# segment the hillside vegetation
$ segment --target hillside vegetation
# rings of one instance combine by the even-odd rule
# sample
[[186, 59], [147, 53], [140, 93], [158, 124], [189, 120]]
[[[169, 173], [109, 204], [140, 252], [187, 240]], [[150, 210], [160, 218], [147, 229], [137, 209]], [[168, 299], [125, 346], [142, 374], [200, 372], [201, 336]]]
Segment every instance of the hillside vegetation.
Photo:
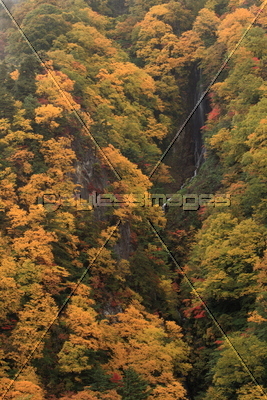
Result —
[[[4, 400], [267, 400], [267, 253], [266, 244], [267, 222], [267, 6], [259, 13], [263, 2], [255, 0], [49, 0], [23, 0], [10, 2], [0, 9], [0, 228], [0, 392]], [[175, 183], [175, 177], [184, 172], [173, 152], [171, 161], [164, 157], [151, 177], [151, 172], [189, 113], [195, 89], [205, 91], [223, 63], [235, 48], [234, 53], [207, 95], [209, 111], [201, 131], [205, 150], [205, 159], [194, 178], [185, 180], [182, 190]], [[170, 205], [166, 213], [160, 205], [146, 206], [132, 202], [139, 196], [166, 192], [170, 184], [180, 196], [206, 194], [207, 201], [195, 209]], [[89, 196], [92, 192], [118, 194], [125, 202], [119, 206], [94, 208], [87, 199], [79, 200], [79, 190]], [[192, 88], [192, 73], [197, 70], [200, 76], [198, 87]], [[81, 186], [81, 176], [88, 177], [86, 187]], [[252, 25], [237, 48], [237, 43], [253, 21]]]

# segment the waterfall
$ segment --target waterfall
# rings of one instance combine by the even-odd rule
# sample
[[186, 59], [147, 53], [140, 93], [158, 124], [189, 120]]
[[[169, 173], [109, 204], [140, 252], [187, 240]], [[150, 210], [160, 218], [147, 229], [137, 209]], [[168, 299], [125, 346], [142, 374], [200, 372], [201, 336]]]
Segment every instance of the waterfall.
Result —
[[[195, 177], [196, 177], [199, 169], [204, 160], [205, 150], [203, 143], [201, 128], [205, 125], [206, 114], [208, 113], [209, 109], [207, 98], [204, 98], [199, 105], [195, 111], [192, 117], [191, 124], [192, 133], [192, 137], [194, 144], [194, 156], [195, 168], [193, 174], [180, 188], [181, 189]], [[201, 69], [196, 67], [193, 76], [194, 76], [195, 90], [193, 98], [193, 106], [192, 108], [196, 105], [203, 94], [204, 90], [202, 80]]]
[[[194, 176], [196, 176], [198, 168], [199, 168], [203, 160], [203, 145], [201, 129], [205, 122], [206, 107], [205, 100], [207, 99], [203, 99], [197, 108], [192, 118], [192, 125], [194, 145], [195, 148], [194, 151], [195, 167]], [[194, 72], [195, 77], [196, 89], [194, 95], [194, 107], [201, 97], [204, 91], [202, 81], [201, 70], [196, 68]]]

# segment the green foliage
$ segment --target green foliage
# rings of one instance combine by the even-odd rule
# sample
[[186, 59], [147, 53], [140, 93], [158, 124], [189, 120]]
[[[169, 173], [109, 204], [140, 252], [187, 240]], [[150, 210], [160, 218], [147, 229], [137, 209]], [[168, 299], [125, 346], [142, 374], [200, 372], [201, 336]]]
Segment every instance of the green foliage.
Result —
[[[0, 65], [0, 207], [0, 219], [1, 329], [0, 392], [24, 362], [37, 340], [42, 339], [32, 359], [10, 393], [13, 400], [31, 396], [32, 400], [57, 397], [66, 400], [184, 400], [189, 396], [199, 400], [251, 400], [263, 398], [258, 387], [253, 386], [250, 374], [238, 359], [235, 348], [264, 391], [267, 377], [266, 362], [267, 281], [266, 266], [267, 191], [266, 112], [266, 10], [261, 15], [210, 90], [208, 103], [210, 107], [203, 130], [205, 160], [194, 179], [188, 179], [179, 194], [208, 193], [231, 196], [230, 207], [203, 206], [197, 211], [187, 211], [174, 206], [165, 216], [160, 207], [139, 207], [132, 204], [79, 211], [72, 191], [80, 184], [85, 195], [93, 190], [104, 192], [111, 190], [132, 201], [136, 192], [159, 191], [171, 181], [167, 165], [160, 165], [154, 189], [148, 175], [190, 110], [195, 94], [191, 79], [197, 67], [201, 67], [201, 83], [204, 90], [255, 15], [260, 2], [231, 0], [187, 1], [91, 0], [24, 0], [14, 7], [14, 17], [43, 61], [42, 66], [20, 33], [1, 15], [0, 52], [5, 59]], [[121, 176], [121, 182], [114, 181], [106, 161], [95, 148], [89, 135], [95, 139]], [[180, 265], [179, 270], [146, 221], [152, 220]], [[232, 348], [196, 296], [196, 290], [232, 343]], [[50, 205], [37, 204], [36, 198], [49, 193], [57, 197]], [[124, 226], [109, 237], [119, 218]], [[187, 380], [188, 396], [183, 386], [190, 368], [189, 361], [194, 365]], [[176, 176], [182, 173], [179, 160], [175, 159]], [[195, 137], [191, 124], [185, 134]], [[45, 340], [42, 335], [53, 320]], [[176, 322], [183, 325], [184, 339]], [[85, 271], [82, 284], [75, 286]], [[184, 271], [195, 289], [183, 277]], [[67, 196], [66, 205], [58, 203]], [[74, 294], [67, 304], [66, 299], [70, 293]]]
[[9, 91], [12, 90], [13, 85], [12, 80], [9, 75], [7, 66], [4, 62], [0, 64], [0, 99], [0, 118], [6, 118], [12, 120], [13, 117], [15, 113], [15, 108], [14, 99]]
[[122, 400], [144, 400], [148, 398], [152, 391], [151, 388], [149, 391], [147, 390], [148, 386], [147, 382], [139, 376], [134, 369], [130, 368], [126, 370], [125, 370], [123, 374], [123, 382], [122, 387], [117, 390], [118, 393], [122, 396]]
[[[239, 359], [237, 359], [237, 354], [224, 343], [220, 358], [214, 368], [213, 384], [215, 389], [216, 389], [227, 399], [235, 399], [238, 390], [243, 386], [250, 383], [251, 379], [246, 369]], [[260, 384], [264, 383], [266, 376], [266, 343], [262, 342], [256, 337], [253, 335], [247, 335], [243, 333], [240, 338], [240, 332], [236, 332], [235, 335], [229, 338], [232, 344], [242, 359], [245, 365], [250, 371], [253, 376]]]
[[40, 71], [40, 66], [38, 61], [34, 55], [30, 55], [25, 57], [20, 66], [19, 71], [19, 76], [15, 84], [14, 91], [14, 95], [17, 99], [22, 101], [26, 100], [26, 97], [35, 95], [36, 90], [36, 86], [35, 79], [37, 72]]

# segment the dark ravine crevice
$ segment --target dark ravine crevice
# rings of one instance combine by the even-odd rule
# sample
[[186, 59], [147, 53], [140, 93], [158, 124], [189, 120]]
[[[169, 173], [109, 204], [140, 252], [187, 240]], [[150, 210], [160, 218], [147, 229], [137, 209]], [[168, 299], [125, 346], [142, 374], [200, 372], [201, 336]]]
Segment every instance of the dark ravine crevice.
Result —
[[[187, 132], [188, 138], [191, 142], [192, 146], [194, 165], [192, 166], [194, 167], [192, 175], [188, 177], [189, 179], [195, 177], [200, 167], [204, 161], [205, 149], [202, 136], [202, 127], [204, 126], [207, 114], [210, 112], [210, 107], [209, 102], [207, 96], [205, 96], [196, 109], [190, 120], [185, 128]], [[204, 89], [202, 81], [202, 71], [196, 64], [191, 72], [190, 83], [188, 92], [189, 94], [188, 103], [189, 109], [189, 113], [193, 110], [203, 95]]]
[[[208, 101], [207, 95], [201, 102], [171, 148], [163, 161], [165, 163], [170, 167], [170, 172], [174, 180], [174, 181], [170, 186], [171, 188], [170, 193], [175, 193], [182, 187], [192, 178], [197, 175], [198, 171], [204, 160], [205, 149], [203, 143], [201, 128], [205, 125], [206, 116], [210, 111], [209, 101]], [[196, 64], [191, 70], [187, 91], [186, 106], [186, 114], [183, 121], [181, 121], [181, 126], [190, 114], [201, 97], [204, 90], [202, 82], [202, 75], [200, 70]], [[176, 134], [180, 129], [178, 125]]]
[[[196, 109], [189, 123], [190, 128], [194, 147], [194, 170], [192, 175], [182, 184], [181, 189], [195, 177], [196, 177], [201, 166], [204, 162], [205, 158], [205, 148], [202, 133], [202, 128], [205, 124], [206, 119], [207, 115], [211, 110], [209, 102], [206, 95], [202, 100], [199, 105]], [[192, 74], [194, 78], [193, 80], [195, 88], [191, 87], [193, 96], [192, 110], [199, 101], [203, 95], [205, 89], [204, 89], [202, 81], [202, 73], [200, 68], [195, 67]]]
[[118, 242], [114, 247], [114, 251], [119, 259], [129, 259], [130, 255], [133, 250], [131, 244], [131, 227], [128, 221], [125, 223], [120, 225], [119, 230], [120, 234], [120, 238]]
[[[195, 167], [199, 167], [203, 159], [203, 144], [201, 128], [204, 126], [206, 115], [208, 112], [209, 105], [208, 104], [207, 97], [205, 97], [200, 103], [192, 117], [192, 124], [191, 122], [193, 140], [195, 149], [194, 150], [194, 155]], [[194, 91], [194, 95], [193, 108], [197, 104], [203, 94], [204, 90], [202, 82], [201, 71], [202, 70], [195, 68], [193, 72], [194, 76], [194, 82], [196, 86]]]

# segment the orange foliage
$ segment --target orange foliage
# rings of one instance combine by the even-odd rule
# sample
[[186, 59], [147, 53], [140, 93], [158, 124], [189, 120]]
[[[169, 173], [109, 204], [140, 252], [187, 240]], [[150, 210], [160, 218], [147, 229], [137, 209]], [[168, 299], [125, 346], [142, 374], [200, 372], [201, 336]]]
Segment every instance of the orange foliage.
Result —
[[54, 71], [53, 66], [52, 60], [45, 63], [48, 71], [44, 74], [40, 74], [36, 76], [37, 85], [37, 89], [36, 93], [41, 97], [47, 98], [50, 103], [54, 106], [51, 112], [55, 112], [60, 109], [68, 111], [76, 110], [80, 110], [80, 105], [75, 102], [70, 94], [73, 90], [74, 86], [74, 82], [70, 79], [69, 79], [67, 75], [60, 71]]

